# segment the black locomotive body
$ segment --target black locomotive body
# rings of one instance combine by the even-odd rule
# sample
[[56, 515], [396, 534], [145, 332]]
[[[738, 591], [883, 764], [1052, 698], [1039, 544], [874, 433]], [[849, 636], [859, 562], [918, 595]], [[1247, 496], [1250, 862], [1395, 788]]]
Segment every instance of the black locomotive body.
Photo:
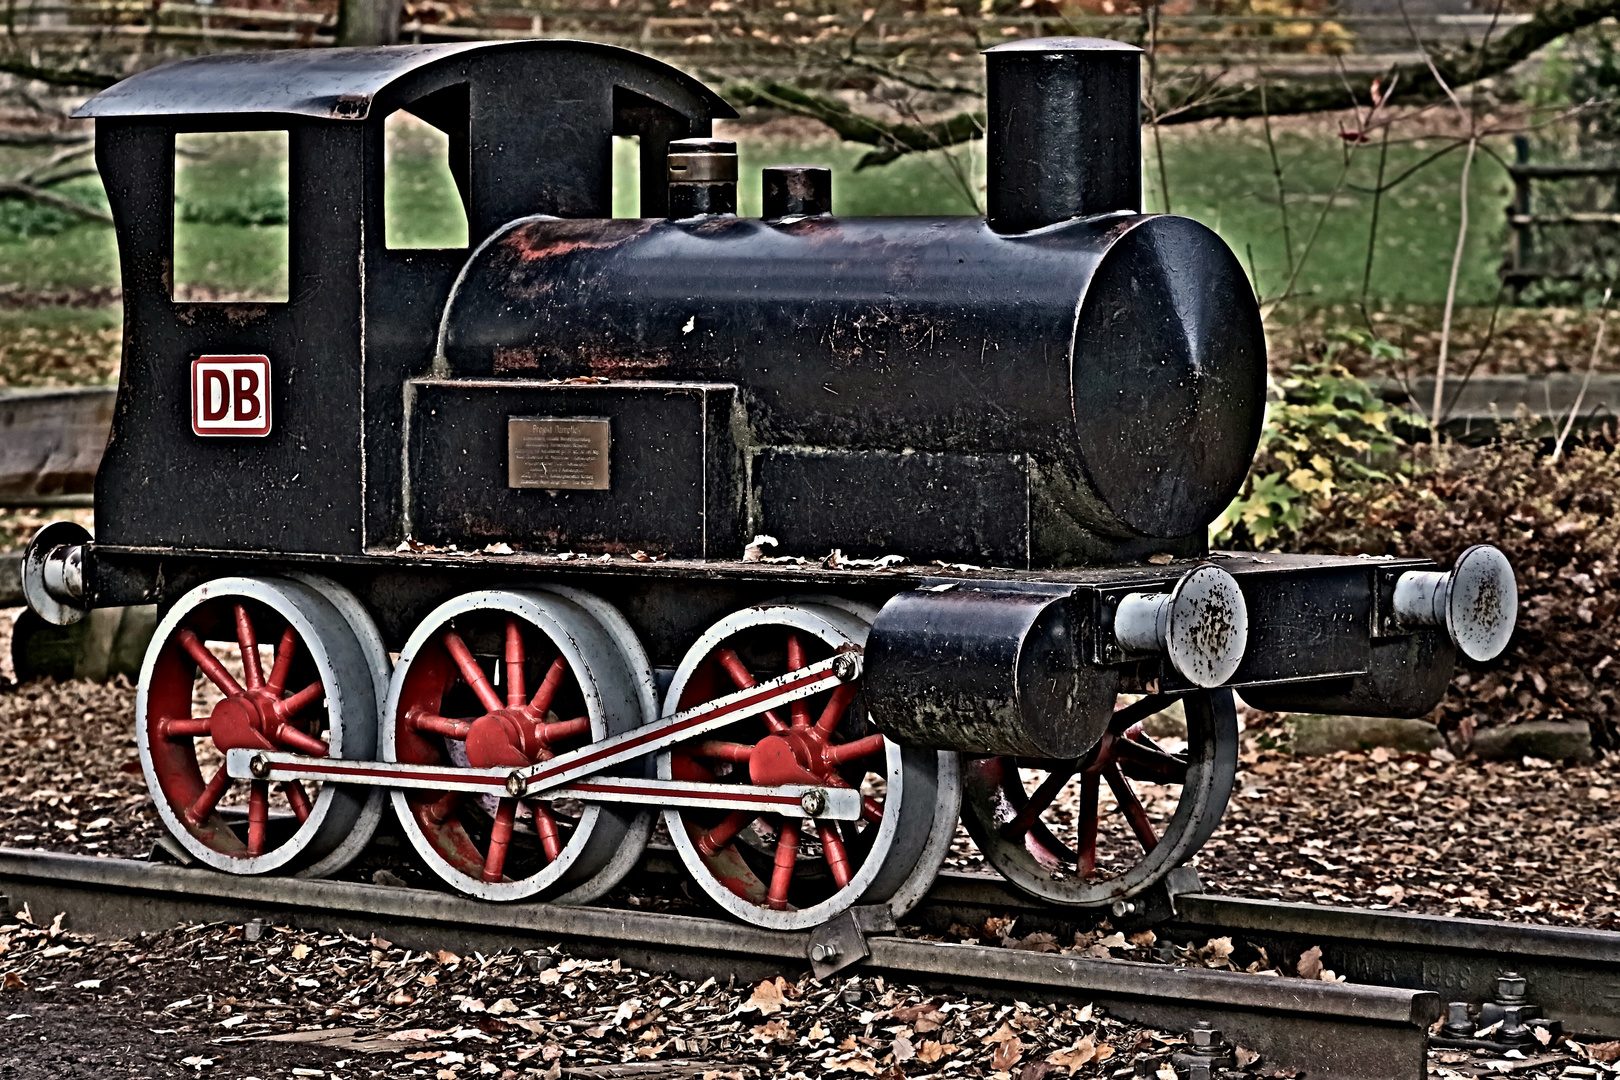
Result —
[[[732, 110], [694, 79], [636, 53], [568, 40], [294, 52], [187, 60], [130, 78], [86, 104], [119, 236], [127, 324], [117, 415], [96, 491], [98, 537], [51, 525], [32, 544], [24, 571], [31, 607], [59, 622], [97, 606], [156, 602], [165, 613], [141, 678], [137, 733], [160, 816], [189, 855], [230, 872], [334, 873], [368, 841], [389, 797], [422, 861], [457, 888], [492, 899], [593, 899], [621, 881], [645, 845], [653, 809], [708, 895], [741, 918], [777, 927], [811, 926], [858, 902], [906, 909], [928, 888], [961, 813], [990, 863], [1032, 894], [1074, 905], [1138, 904], [1194, 853], [1220, 816], [1236, 766], [1232, 687], [1265, 706], [1420, 716], [1444, 693], [1458, 648], [1477, 659], [1500, 652], [1513, 625], [1513, 576], [1495, 551], [1477, 548], [1448, 573], [1421, 561], [1209, 553], [1206, 527], [1240, 488], [1263, 422], [1266, 353], [1257, 303], [1238, 262], [1215, 234], [1188, 219], [1140, 214], [1137, 50], [1088, 39], [1048, 39], [991, 49], [988, 218], [841, 219], [830, 214], [823, 174], [802, 168], [768, 176], [765, 219], [735, 216], [735, 151], [711, 132]], [[286, 130], [291, 170], [289, 300], [280, 304], [177, 300], [173, 219], [176, 133]], [[470, 231], [465, 250], [391, 250], [383, 229], [384, 119], [402, 109], [444, 132]], [[610, 218], [612, 136], [639, 138], [641, 218]], [[1045, 815], [1070, 781], [1080, 788], [1073, 846]], [[1185, 747], [1154, 740], [1142, 723], [1179, 704]], [[228, 761], [210, 775], [197, 750], [209, 741]], [[194, 717], [196, 684], [216, 699]]]

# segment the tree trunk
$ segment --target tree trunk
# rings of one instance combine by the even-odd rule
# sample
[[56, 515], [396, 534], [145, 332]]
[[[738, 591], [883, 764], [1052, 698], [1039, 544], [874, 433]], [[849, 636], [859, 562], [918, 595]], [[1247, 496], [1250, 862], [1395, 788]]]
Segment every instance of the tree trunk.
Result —
[[390, 45], [398, 42], [402, 0], [340, 0], [339, 16], [335, 43], [340, 46], [367, 46]]

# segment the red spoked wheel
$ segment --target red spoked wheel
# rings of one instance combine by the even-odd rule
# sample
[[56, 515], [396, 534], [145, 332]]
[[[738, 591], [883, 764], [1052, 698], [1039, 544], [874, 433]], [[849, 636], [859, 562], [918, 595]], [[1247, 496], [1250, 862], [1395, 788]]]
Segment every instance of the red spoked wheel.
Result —
[[[927, 887], [913, 888], [919, 876], [931, 881], [945, 850], [934, 832], [955, 829], [955, 755], [904, 749], [870, 727], [857, 680], [679, 745], [658, 758], [661, 778], [716, 783], [842, 787], [862, 791], [863, 813], [859, 821], [832, 821], [745, 811], [668, 809], [664, 818], [673, 843], [695, 881], [717, 904], [745, 921], [779, 930], [816, 926], [857, 903], [884, 903], [903, 893], [908, 907]], [[840, 648], [864, 646], [868, 625], [855, 613], [829, 604], [808, 602], [763, 605], [734, 613], [707, 631], [682, 660], [666, 697], [665, 716], [824, 660]]]
[[963, 822], [987, 860], [1018, 889], [1053, 904], [1101, 908], [1142, 893], [1192, 857], [1218, 824], [1235, 779], [1238, 738], [1231, 691], [1218, 689], [1184, 696], [1187, 738], [1162, 744], [1144, 733], [1144, 721], [1172, 706], [1172, 698], [1151, 696], [1118, 708], [1106, 734], [1086, 756], [1061, 762], [992, 757], [971, 761], [964, 770]]
[[[466, 594], [438, 607], [414, 632], [395, 668], [381, 739], [383, 759], [414, 764], [522, 768], [639, 726], [655, 716], [655, 693], [646, 657], [619, 613], [598, 599], [570, 590], [489, 591]], [[650, 827], [649, 811], [558, 800], [401, 788], [392, 797], [403, 830], [431, 870], [459, 891], [491, 900], [513, 900], [548, 893], [575, 903], [596, 897], [614, 886], [640, 854]]]
[[376, 657], [386, 658], [379, 642], [359, 640], [370, 620], [359, 627], [312, 584], [286, 578], [219, 578], [187, 593], [161, 621], [145, 658], [137, 694], [136, 736], [143, 769], [161, 820], [175, 840], [197, 860], [232, 873], [257, 874], [285, 868], [328, 873], [358, 850], [350, 835], [375, 823], [363, 813], [372, 793], [343, 786], [230, 779], [222, 757], [230, 749], [278, 750], [316, 757], [369, 758], [376, 745]]

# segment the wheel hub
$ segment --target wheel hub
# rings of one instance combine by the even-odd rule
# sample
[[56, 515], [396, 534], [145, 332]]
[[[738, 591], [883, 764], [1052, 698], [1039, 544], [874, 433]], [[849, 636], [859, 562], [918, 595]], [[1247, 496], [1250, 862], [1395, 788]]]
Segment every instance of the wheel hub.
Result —
[[256, 689], [230, 695], [219, 702], [209, 716], [209, 733], [215, 746], [222, 754], [232, 749], [277, 750], [271, 736], [284, 724], [279, 715], [277, 696], [263, 689]]
[[550, 756], [537, 730], [534, 716], [525, 708], [509, 708], [488, 713], [474, 721], [466, 739], [466, 748], [469, 764], [478, 768], [509, 767], [524, 767]]
[[819, 784], [831, 782], [832, 770], [826, 759], [826, 740], [817, 736], [813, 729], [794, 729], [766, 737], [757, 743], [749, 757], [749, 774], [753, 783], [759, 785]]

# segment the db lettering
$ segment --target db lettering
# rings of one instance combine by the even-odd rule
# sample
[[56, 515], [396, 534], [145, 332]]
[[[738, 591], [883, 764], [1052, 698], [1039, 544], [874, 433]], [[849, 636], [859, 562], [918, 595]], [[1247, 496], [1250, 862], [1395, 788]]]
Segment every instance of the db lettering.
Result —
[[200, 436], [263, 437], [271, 431], [270, 386], [270, 363], [268, 357], [261, 355], [200, 356], [192, 365], [192, 425], [194, 433]]

